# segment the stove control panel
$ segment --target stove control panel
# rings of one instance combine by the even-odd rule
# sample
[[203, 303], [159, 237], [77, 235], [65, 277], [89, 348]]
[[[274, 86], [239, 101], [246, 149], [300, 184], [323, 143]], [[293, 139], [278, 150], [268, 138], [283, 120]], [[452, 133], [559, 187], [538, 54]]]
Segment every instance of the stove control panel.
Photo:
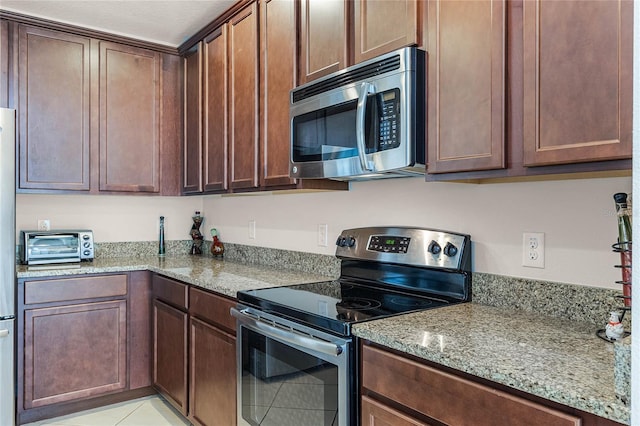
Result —
[[407, 237], [384, 235], [372, 235], [368, 244], [367, 250], [388, 253], [407, 253], [411, 238]]
[[452, 269], [470, 269], [470, 248], [471, 244], [469, 235], [452, 232], [419, 228], [399, 227], [370, 227], [344, 230], [336, 241], [336, 257], [363, 260], [394, 263], [424, 267]]

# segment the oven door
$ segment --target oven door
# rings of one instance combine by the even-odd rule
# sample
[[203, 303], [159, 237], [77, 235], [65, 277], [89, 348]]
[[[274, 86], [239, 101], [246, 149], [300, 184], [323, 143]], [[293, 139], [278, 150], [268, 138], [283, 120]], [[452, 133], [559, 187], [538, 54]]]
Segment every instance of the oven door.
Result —
[[305, 327], [284, 319], [245, 307], [240, 306], [230, 311], [237, 320], [237, 413], [238, 425], [258, 426], [263, 424], [323, 426], [349, 426], [355, 423], [355, 411], [358, 402], [354, 400], [355, 376], [348, 371], [354, 369], [354, 359], [351, 339], [338, 337]]

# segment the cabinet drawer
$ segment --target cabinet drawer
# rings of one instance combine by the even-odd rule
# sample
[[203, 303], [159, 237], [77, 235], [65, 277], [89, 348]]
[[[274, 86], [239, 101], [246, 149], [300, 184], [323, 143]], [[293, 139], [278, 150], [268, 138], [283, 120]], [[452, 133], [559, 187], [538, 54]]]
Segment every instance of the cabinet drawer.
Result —
[[190, 314], [200, 318], [231, 332], [235, 335], [236, 327], [235, 319], [230, 315], [230, 309], [236, 305], [236, 302], [232, 299], [217, 295], [192, 287], [190, 290]]
[[154, 275], [153, 280], [153, 293], [154, 297], [162, 300], [182, 309], [186, 310], [188, 306], [188, 285], [159, 275]]
[[96, 276], [37, 281], [25, 281], [25, 296], [24, 304], [29, 304], [46, 303], [82, 299], [123, 296], [127, 294], [127, 275], [111, 275], [107, 276]]
[[580, 418], [562, 412], [456, 376], [370, 346], [363, 346], [362, 377], [363, 387], [434, 419], [447, 424], [470, 424], [468, 419], [473, 419], [473, 424], [492, 426], [500, 424], [507, 425], [542, 425], [577, 426], [581, 424]]

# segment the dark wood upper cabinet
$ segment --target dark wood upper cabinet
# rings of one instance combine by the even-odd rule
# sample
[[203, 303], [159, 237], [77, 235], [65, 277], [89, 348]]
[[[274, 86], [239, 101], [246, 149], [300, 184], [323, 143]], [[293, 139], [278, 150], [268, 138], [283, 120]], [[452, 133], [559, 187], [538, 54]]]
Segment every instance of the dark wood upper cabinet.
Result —
[[202, 42], [193, 47], [183, 58], [184, 78], [184, 141], [183, 164], [183, 180], [182, 184], [184, 193], [196, 193], [202, 191], [202, 55]]
[[261, 160], [260, 187], [268, 187], [294, 184], [294, 180], [289, 177], [290, 150], [289, 93], [296, 85], [296, 36], [295, 3], [288, 0], [266, 0], [261, 2], [260, 27], [261, 37], [260, 90], [260, 132]]
[[100, 191], [159, 192], [160, 134], [160, 56], [158, 52], [107, 42], [100, 42]]
[[89, 38], [23, 25], [18, 27], [18, 76], [19, 188], [32, 189], [60, 189], [87, 192], [90, 188], [90, 59], [91, 42]]
[[429, 53], [428, 68], [428, 152], [428, 173], [505, 168], [505, 61], [506, 25], [505, 4], [502, 0], [484, 1], [457, 1], [436, 0], [428, 2], [427, 49]]
[[571, 1], [553, 2], [528, 0], [523, 2], [524, 74], [524, 165], [529, 166], [630, 158], [632, 147], [631, 129], [632, 125], [632, 67], [633, 1]]
[[418, 0], [388, 0], [382, 1], [357, 0], [353, 1], [354, 9], [354, 64], [406, 46], [420, 44], [420, 33], [422, 29], [420, 25], [420, 9], [424, 4]]
[[[552, 2], [530, 0], [506, 2], [463, 2], [433, 1], [429, 6], [428, 41], [429, 49], [428, 159], [427, 180], [465, 180], [531, 177], [554, 174], [568, 176], [577, 173], [596, 173], [631, 169], [631, 142], [633, 1], [608, 1], [586, 2], [574, 1]], [[460, 79], [465, 90], [453, 88], [452, 82], [462, 72], [457, 65], [468, 56], [479, 56], [496, 61], [497, 50], [474, 48], [460, 56], [457, 49], [450, 62], [443, 62], [444, 48], [437, 38], [443, 34], [444, 24], [437, 25], [445, 8], [463, 9], [466, 3], [478, 3], [474, 7], [486, 9], [484, 14], [478, 12], [471, 21], [478, 22], [486, 18], [483, 27], [489, 26], [489, 3], [493, 4], [492, 13], [502, 9], [506, 12], [504, 39], [504, 83], [500, 83], [502, 102], [494, 101], [500, 93], [497, 89], [498, 78], [489, 75], [481, 62], [468, 63], [469, 74], [475, 78], [470, 83]], [[474, 99], [485, 99], [472, 110], [466, 106]], [[455, 28], [456, 34], [474, 27], [470, 24]], [[455, 40], [456, 49], [466, 45]], [[496, 65], [492, 72], [503, 68]]]
[[[204, 191], [226, 191], [228, 187], [228, 170], [229, 158], [228, 154], [229, 136], [228, 124], [229, 112], [229, 84], [228, 61], [228, 32], [229, 24], [224, 24], [205, 39], [204, 44], [205, 59], [204, 68], [204, 148], [204, 162], [203, 166], [204, 186]], [[250, 151], [247, 155], [251, 155]]]
[[147, 49], [14, 22], [4, 22], [0, 29], [3, 34], [3, 47], [8, 33], [11, 45], [0, 50], [0, 55], [7, 58], [0, 68], [0, 86], [4, 85], [0, 101], [18, 109], [18, 192], [66, 192], [81, 191], [94, 194], [108, 192], [140, 192], [176, 195], [180, 192], [180, 165], [179, 152], [181, 144], [182, 115], [181, 106], [182, 75], [179, 56]]
[[228, 24], [229, 50], [229, 160], [230, 167], [229, 176], [230, 188], [235, 189], [249, 189], [258, 187], [258, 102], [259, 96], [258, 87], [259, 74], [258, 61], [259, 54], [258, 35], [258, 21], [257, 4], [253, 3], [232, 18]]
[[349, 53], [349, 1], [341, 0], [300, 0], [300, 29], [299, 40], [301, 50], [299, 60], [300, 67], [299, 74], [299, 83], [303, 84], [346, 67], [350, 64]]

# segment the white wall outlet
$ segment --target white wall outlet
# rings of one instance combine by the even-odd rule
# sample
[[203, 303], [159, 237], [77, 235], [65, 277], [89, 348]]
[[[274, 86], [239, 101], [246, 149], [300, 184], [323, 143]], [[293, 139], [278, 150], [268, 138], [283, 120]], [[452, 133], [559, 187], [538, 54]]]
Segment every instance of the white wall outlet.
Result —
[[256, 237], [256, 221], [254, 220], [250, 220], [248, 224], [248, 227], [249, 239], [255, 239]]
[[50, 220], [46, 219], [42, 220], [38, 220], [38, 230], [45, 231], [49, 231], [50, 229]]
[[523, 233], [523, 260], [522, 265], [526, 267], [543, 268], [545, 267], [545, 250], [544, 233]]
[[318, 246], [327, 247], [328, 245], [328, 225], [326, 224], [319, 224], [318, 227]]

